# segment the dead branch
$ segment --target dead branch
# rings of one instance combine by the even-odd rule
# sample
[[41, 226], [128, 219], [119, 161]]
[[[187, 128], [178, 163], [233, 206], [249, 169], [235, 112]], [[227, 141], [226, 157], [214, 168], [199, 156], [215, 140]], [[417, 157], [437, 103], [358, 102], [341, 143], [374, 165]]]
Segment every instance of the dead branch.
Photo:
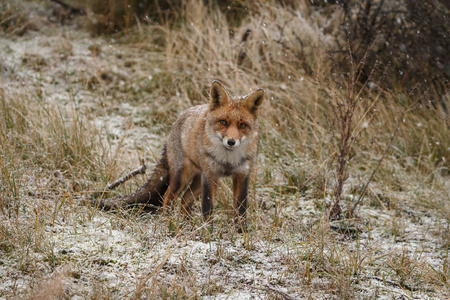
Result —
[[120, 178], [117, 180], [113, 182], [106, 187], [107, 190], [113, 190], [113, 189], [127, 181], [133, 177], [140, 174], [145, 174], [146, 170], [146, 166], [144, 161], [142, 159], [142, 165], [138, 168], [132, 171], [125, 176]]

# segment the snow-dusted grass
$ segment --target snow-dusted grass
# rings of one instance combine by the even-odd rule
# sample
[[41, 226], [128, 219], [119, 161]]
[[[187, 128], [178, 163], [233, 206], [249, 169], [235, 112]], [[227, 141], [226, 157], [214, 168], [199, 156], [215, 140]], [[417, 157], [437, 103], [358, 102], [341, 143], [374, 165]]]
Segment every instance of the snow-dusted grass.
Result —
[[[187, 23], [174, 28], [152, 25], [124, 35], [95, 38], [75, 26], [46, 25], [39, 31], [31, 31], [23, 36], [0, 36], [0, 59], [0, 298], [135, 299], [160, 298], [249, 299], [269, 298], [280, 299], [410, 298], [415, 299], [441, 299], [450, 296], [448, 249], [450, 210], [450, 183], [448, 175], [448, 125], [431, 111], [424, 109], [406, 115], [393, 148], [383, 163], [354, 219], [326, 222], [324, 217], [331, 202], [334, 179], [332, 169], [336, 147], [331, 138], [333, 132], [327, 98], [339, 95], [332, 83], [316, 76], [301, 67], [307, 58], [310, 66], [327, 75], [326, 48], [333, 40], [321, 32], [319, 15], [313, 23], [304, 13], [261, 7], [259, 16], [251, 16], [231, 37], [224, 16], [219, 13], [208, 15], [206, 8], [198, 4], [186, 8]], [[206, 102], [208, 88], [214, 78], [223, 81], [232, 94], [244, 94], [256, 88], [265, 88], [268, 95], [261, 117], [261, 143], [258, 166], [250, 188], [249, 233], [237, 234], [232, 224], [231, 191], [227, 179], [221, 183], [215, 208], [213, 231], [202, 221], [198, 202], [193, 222], [188, 222], [176, 211], [169, 215], [158, 212], [151, 214], [135, 210], [107, 213], [80, 204], [91, 192], [103, 189], [108, 183], [138, 166], [143, 157], [149, 165], [156, 161], [171, 125], [179, 113], [192, 105]], [[390, 137], [399, 105], [395, 93], [376, 91], [368, 94], [368, 101], [380, 96], [376, 118], [367, 125], [361, 118], [361, 132], [344, 189], [344, 210], [357, 198]], [[118, 189], [120, 193], [130, 192], [144, 182], [147, 175], [135, 178]], [[311, 42], [299, 58], [299, 44], [292, 43], [296, 34]], [[253, 30], [251, 40], [242, 45], [240, 36], [250, 26]], [[243, 48], [246, 52], [246, 59], [240, 65], [237, 58]]]
[[[123, 298], [183, 297], [227, 298], [238, 299], [269, 296], [278, 297], [284, 293], [296, 298], [307, 297], [359, 298], [404, 295], [420, 299], [447, 296], [445, 281], [447, 255], [438, 232], [446, 220], [435, 219], [425, 214], [414, 214], [415, 220], [395, 220], [388, 212], [367, 208], [360, 214], [362, 220], [352, 220], [328, 224], [320, 222], [321, 214], [307, 208], [315, 204], [306, 198], [297, 199], [296, 206], [287, 199], [285, 208], [276, 217], [275, 208], [267, 209], [264, 213], [252, 211], [251, 230], [246, 236], [235, 234], [226, 215], [218, 213], [215, 220], [215, 226], [212, 232], [201, 226], [186, 223], [178, 216], [168, 218], [161, 214], [147, 214], [136, 211], [113, 214], [97, 212], [68, 203], [55, 213], [55, 208], [61, 205], [54, 197], [57, 205], [36, 209], [43, 221], [37, 221], [38, 213], [28, 212], [31, 220], [2, 216], [2, 234], [8, 233], [15, 240], [4, 239], [12, 244], [13, 249], [3, 250], [1, 271], [3, 280], [0, 291], [5, 296], [42, 293], [42, 289], [54, 292], [60, 286], [58, 296], [68, 297]], [[392, 222], [400, 222], [401, 229], [394, 232]], [[168, 223], [177, 221], [177, 230], [170, 230]], [[60, 203], [65, 199], [61, 194]]]

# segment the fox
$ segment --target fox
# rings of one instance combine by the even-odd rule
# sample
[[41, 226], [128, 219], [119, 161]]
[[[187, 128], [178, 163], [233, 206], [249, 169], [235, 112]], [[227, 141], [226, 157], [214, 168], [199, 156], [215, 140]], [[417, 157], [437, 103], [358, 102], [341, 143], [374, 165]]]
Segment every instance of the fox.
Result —
[[242, 229], [245, 224], [247, 207], [249, 182], [257, 160], [259, 133], [258, 115], [262, 104], [265, 98], [265, 92], [262, 88], [244, 96], [232, 97], [219, 81], [213, 81], [210, 90], [209, 103], [192, 107], [181, 113], [173, 125], [163, 149], [162, 154], [151, 175], [147, 182], [135, 192], [124, 196], [117, 196], [107, 199], [101, 199], [97, 204], [100, 208], [109, 209], [115, 209], [139, 203], [149, 204], [154, 207], [162, 207], [164, 211], [169, 211], [174, 205], [174, 201], [181, 195], [181, 211], [186, 215], [190, 216], [193, 202], [201, 195], [201, 205], [203, 220], [207, 222], [211, 221], [213, 212], [217, 184], [222, 177], [232, 176], [233, 192], [233, 204], [235, 212], [235, 218]]

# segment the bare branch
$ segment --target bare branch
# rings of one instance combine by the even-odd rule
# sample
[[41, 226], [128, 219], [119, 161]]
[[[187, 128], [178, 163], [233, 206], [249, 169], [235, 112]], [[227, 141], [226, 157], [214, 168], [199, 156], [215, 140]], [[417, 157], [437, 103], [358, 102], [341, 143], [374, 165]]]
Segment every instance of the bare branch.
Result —
[[142, 165], [138, 168], [132, 171], [125, 176], [120, 178], [107, 186], [106, 190], [111, 190], [122, 184], [130, 179], [135, 176], [141, 174], [145, 174], [146, 170], [146, 166], [144, 162], [145, 161], [142, 161]]

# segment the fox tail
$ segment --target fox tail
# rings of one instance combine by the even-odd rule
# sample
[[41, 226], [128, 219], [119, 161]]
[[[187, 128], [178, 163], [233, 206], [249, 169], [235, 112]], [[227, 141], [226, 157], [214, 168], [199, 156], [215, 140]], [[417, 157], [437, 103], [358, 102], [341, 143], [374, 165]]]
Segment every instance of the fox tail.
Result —
[[161, 157], [153, 171], [150, 177], [139, 189], [132, 193], [127, 195], [120, 195], [109, 198], [92, 200], [91, 205], [102, 209], [109, 210], [117, 209], [137, 204], [144, 204], [150, 207], [158, 207], [162, 206], [162, 199], [168, 187], [170, 178], [168, 161], [167, 157], [166, 146], [164, 146]]

